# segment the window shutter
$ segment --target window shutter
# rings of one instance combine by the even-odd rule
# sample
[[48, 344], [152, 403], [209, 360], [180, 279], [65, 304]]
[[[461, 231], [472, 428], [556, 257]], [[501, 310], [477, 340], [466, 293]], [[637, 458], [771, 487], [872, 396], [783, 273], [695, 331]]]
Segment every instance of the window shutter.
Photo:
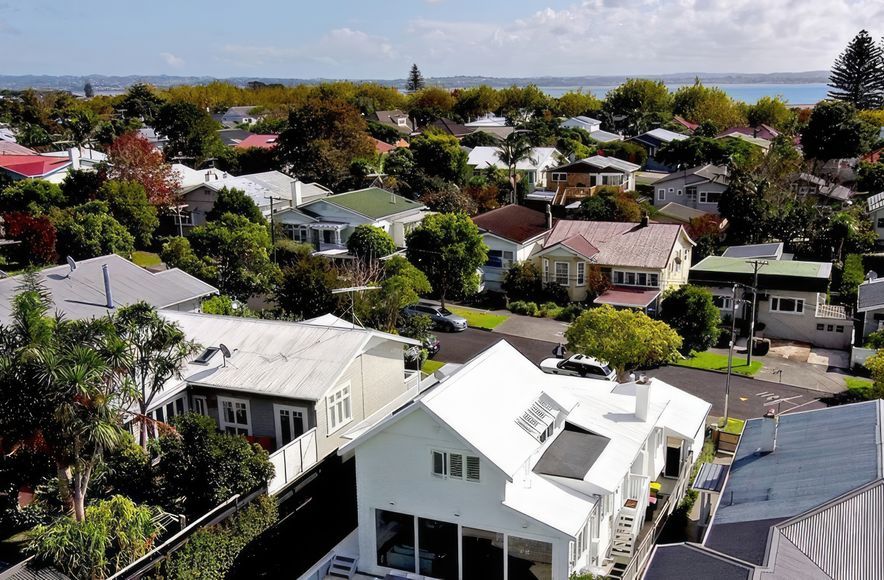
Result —
[[471, 456], [467, 456], [466, 460], [467, 466], [467, 472], [466, 477], [467, 481], [477, 482], [480, 481], [480, 462], [479, 457]]
[[449, 469], [449, 474], [451, 478], [463, 479], [463, 456], [460, 454], [452, 453], [448, 455], [450, 464]]

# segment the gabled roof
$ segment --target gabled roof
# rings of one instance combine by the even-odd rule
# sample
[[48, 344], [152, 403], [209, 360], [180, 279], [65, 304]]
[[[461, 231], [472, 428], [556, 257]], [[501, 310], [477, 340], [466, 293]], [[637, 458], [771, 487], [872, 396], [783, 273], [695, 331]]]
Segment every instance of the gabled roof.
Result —
[[754, 567], [733, 558], [709, 549], [704, 546], [685, 542], [686, 543], [659, 545], [655, 547], [649, 564], [643, 576], [643, 580], [707, 580], [711, 579], [720, 580], [752, 580], [754, 573]]
[[253, 148], [272, 149], [277, 146], [278, 135], [272, 134], [251, 134], [237, 144], [236, 143], [235, 147], [243, 149]]
[[731, 135], [738, 133], [751, 137], [759, 138], [764, 140], [771, 141], [781, 134], [775, 129], [766, 124], [762, 124], [756, 127], [742, 126], [736, 126], [728, 128], [720, 132], [718, 136], [724, 136]]
[[238, 317], [163, 311], [163, 316], [179, 325], [187, 337], [206, 347], [216, 347], [223, 342], [233, 355], [225, 363], [221, 354], [216, 354], [205, 364], [189, 363], [184, 378], [185, 382], [206, 387], [314, 401], [320, 399], [332, 387], [355, 358], [380, 341], [391, 341], [412, 346], [416, 341], [402, 337], [353, 326], [341, 326], [337, 320], [330, 325], [322, 325], [323, 319], [304, 322], [272, 321]]
[[599, 155], [593, 155], [593, 156], [551, 169], [551, 171], [560, 172], [576, 172], [583, 168], [590, 168], [598, 170], [613, 170], [624, 173], [631, 173], [639, 170], [641, 166], [618, 158]]
[[0, 154], [0, 168], [1, 168], [26, 178], [40, 178], [68, 168], [71, 164], [67, 155], [61, 157], [38, 155], [29, 155], [14, 154], [10, 155]]
[[[202, 187], [206, 187], [215, 191], [219, 191], [224, 188], [241, 190], [247, 195], [260, 207], [270, 205], [270, 197], [286, 200], [292, 200], [292, 184], [297, 180], [281, 172], [274, 170], [260, 173], [237, 176], [233, 176], [226, 174], [207, 181], [202, 181], [183, 189], [180, 193], [187, 193]], [[302, 187], [302, 199], [308, 199], [304, 193]]]
[[224, 116], [247, 117], [252, 116], [251, 111], [257, 107], [255, 106], [233, 106], [228, 109], [224, 114]]
[[11, 141], [0, 140], [0, 155], [39, 155], [36, 151]]
[[561, 123], [561, 127], [570, 127], [581, 128], [590, 132], [592, 132], [592, 127], [599, 127], [602, 121], [586, 116], [576, 116], [567, 119]]
[[251, 132], [243, 129], [233, 128], [226, 128], [224, 129], [220, 129], [216, 132], [224, 146], [236, 146], [244, 140], [254, 134]]
[[369, 137], [375, 145], [376, 152], [380, 154], [388, 153], [396, 149], [396, 145], [392, 145], [374, 137]]
[[658, 210], [658, 213], [663, 216], [668, 217], [685, 224], [689, 223], [693, 219], [700, 218], [708, 214], [706, 212], [680, 204], [673, 202], [669, 202]]
[[[383, 111], [375, 111], [375, 120], [380, 123], [394, 128], [401, 133], [408, 135], [414, 130], [414, 128], [408, 114], [400, 110], [385, 110]], [[398, 125], [397, 119], [404, 119], [406, 120], [404, 125]]]
[[376, 220], [408, 211], [416, 211], [426, 208], [423, 204], [408, 199], [379, 188], [373, 187], [349, 192], [336, 194], [320, 200], [355, 212], [366, 217]]
[[453, 120], [445, 118], [439, 118], [430, 123], [430, 126], [440, 130], [443, 132], [458, 138], [468, 135], [475, 131], [475, 128], [467, 127]]
[[688, 138], [688, 136], [686, 135], [661, 128], [655, 128], [633, 137], [632, 140], [654, 144], [667, 143]]
[[675, 171], [659, 179], [653, 183], [654, 187], [675, 180], [684, 180], [686, 185], [696, 185], [704, 183], [715, 183], [723, 185], [728, 185], [728, 170], [726, 166], [720, 166], [711, 164], [707, 164], [686, 169]]
[[[108, 265], [112, 294], [115, 305], [121, 306], [143, 301], [157, 308], [170, 307], [216, 293], [216, 288], [178, 269], [174, 269], [153, 273], [136, 265], [120, 256], [112, 254], [76, 262], [78, 267], [72, 273], [67, 265], [47, 268], [39, 272], [39, 277], [51, 295], [55, 310], [72, 319], [83, 319], [102, 316], [112, 311], [107, 308], [102, 266]], [[7, 323], [11, 316], [11, 302], [18, 290], [21, 280], [20, 275], [0, 280], [0, 323]]]
[[674, 121], [692, 132], [699, 126], [699, 124], [689, 121], [682, 117], [677, 115], [676, 114], [673, 118]]
[[[467, 164], [478, 169], [483, 169], [490, 166], [496, 167], [502, 169], [507, 169], [507, 165], [502, 162], [498, 154], [500, 150], [498, 147], [490, 146], [478, 146], [469, 151]], [[541, 170], [547, 167], [553, 162], [558, 151], [552, 147], [534, 147], [526, 158], [518, 161], [516, 169], [520, 171], [536, 171]]]
[[842, 185], [830, 182], [822, 178], [806, 172], [802, 172], [793, 177], [794, 181], [801, 181], [811, 183], [819, 188], [819, 194], [840, 201], [845, 201], [851, 198], [854, 193], [851, 189]]
[[673, 248], [679, 236], [684, 236], [690, 241], [681, 225], [652, 223], [644, 227], [635, 223], [561, 220], [555, 224], [544, 245], [544, 252], [560, 244], [582, 253], [575, 245], [574, 237], [580, 235], [598, 252], [585, 257], [594, 257], [595, 262], [602, 265], [625, 266], [661, 269], [667, 266]]
[[619, 141], [623, 139], [622, 135], [602, 130], [597, 130], [590, 133], [590, 138], [598, 142], [603, 143], [607, 143], [615, 141]]
[[471, 219], [480, 230], [520, 244], [544, 234], [548, 231], [546, 215], [541, 212], [530, 209], [524, 206], [516, 205], [507, 205], [476, 216]]

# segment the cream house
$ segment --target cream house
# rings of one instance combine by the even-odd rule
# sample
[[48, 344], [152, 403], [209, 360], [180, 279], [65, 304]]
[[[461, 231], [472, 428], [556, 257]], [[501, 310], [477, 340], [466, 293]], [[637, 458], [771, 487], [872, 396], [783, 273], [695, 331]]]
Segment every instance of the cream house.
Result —
[[661, 293], [668, 288], [681, 286], [687, 283], [694, 243], [681, 225], [652, 223], [646, 217], [639, 223], [602, 222], [563, 220], [558, 221], [548, 235], [542, 249], [533, 258], [542, 270], [545, 282], [554, 282], [567, 288], [570, 299], [576, 302], [585, 300], [591, 289], [589, 285], [591, 268], [598, 268], [610, 281], [612, 287], [594, 299], [594, 303], [646, 309], [654, 306]]

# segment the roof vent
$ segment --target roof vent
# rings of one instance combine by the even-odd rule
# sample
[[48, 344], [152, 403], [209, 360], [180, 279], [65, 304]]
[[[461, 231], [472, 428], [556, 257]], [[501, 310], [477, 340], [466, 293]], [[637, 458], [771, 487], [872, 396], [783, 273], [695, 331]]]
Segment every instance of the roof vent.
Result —
[[541, 394], [522, 415], [516, 418], [516, 423], [537, 440], [542, 443], [553, 433], [555, 422], [561, 410], [556, 403], [545, 394]]

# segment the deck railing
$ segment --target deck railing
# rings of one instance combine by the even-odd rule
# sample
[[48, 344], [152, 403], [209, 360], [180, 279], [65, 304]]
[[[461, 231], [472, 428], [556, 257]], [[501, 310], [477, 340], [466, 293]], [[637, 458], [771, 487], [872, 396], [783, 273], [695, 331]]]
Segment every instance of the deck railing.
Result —
[[268, 457], [275, 468], [275, 474], [268, 484], [268, 492], [273, 495], [295, 479], [301, 474], [317, 462], [316, 428], [314, 427], [276, 451]]

